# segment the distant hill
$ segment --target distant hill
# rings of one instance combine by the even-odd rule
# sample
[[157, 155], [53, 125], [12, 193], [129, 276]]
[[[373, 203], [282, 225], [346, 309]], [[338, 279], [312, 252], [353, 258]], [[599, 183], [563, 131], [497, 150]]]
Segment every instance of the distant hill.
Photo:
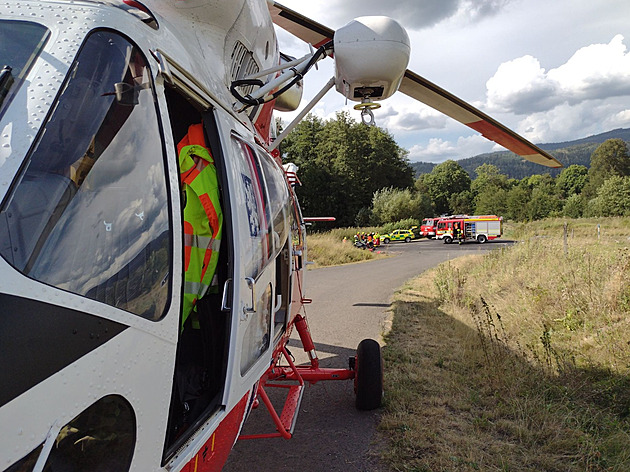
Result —
[[[525, 160], [510, 151], [498, 151], [500, 152], [487, 153], [456, 161], [468, 172], [472, 179], [476, 178], [475, 169], [485, 163], [492, 164], [499, 168], [500, 172], [511, 178], [521, 179], [530, 175], [548, 173], [555, 177], [561, 172], [563, 168], [557, 169], [548, 168]], [[547, 151], [562, 163], [565, 167], [574, 164], [590, 167], [590, 157], [592, 153], [600, 144], [609, 139], [620, 138], [630, 144], [630, 129], [616, 129], [604, 133], [566, 142], [541, 144], [537, 146]], [[430, 173], [436, 164], [421, 162], [415, 162], [411, 164], [417, 178], [422, 173]]]

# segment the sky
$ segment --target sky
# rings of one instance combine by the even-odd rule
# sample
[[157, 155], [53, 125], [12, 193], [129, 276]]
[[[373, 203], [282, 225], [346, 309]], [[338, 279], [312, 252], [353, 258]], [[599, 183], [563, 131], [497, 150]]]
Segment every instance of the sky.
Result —
[[[302, 0], [277, 0], [282, 4], [333, 29], [341, 27], [357, 16], [384, 15], [396, 19], [407, 31], [411, 44], [411, 56], [408, 68], [471, 104], [536, 144], [564, 142], [619, 128], [630, 128], [630, 0], [330, 0], [306, 2]], [[400, 146], [409, 151], [409, 160], [437, 163], [450, 159], [460, 159], [504, 149], [463, 125], [400, 93], [396, 93], [374, 111], [376, 124], [390, 132]], [[312, 113], [324, 119], [333, 119], [337, 111], [347, 111], [359, 121], [361, 112], [351, 109], [355, 102], [348, 102], [333, 89], [313, 108]], [[329, 58], [319, 63], [319, 70], [309, 72], [304, 79], [303, 106], [317, 93], [334, 73], [334, 64]], [[281, 51], [298, 58], [308, 53], [309, 47], [281, 29], [278, 33]], [[296, 113], [280, 113], [283, 122], [289, 122]]]

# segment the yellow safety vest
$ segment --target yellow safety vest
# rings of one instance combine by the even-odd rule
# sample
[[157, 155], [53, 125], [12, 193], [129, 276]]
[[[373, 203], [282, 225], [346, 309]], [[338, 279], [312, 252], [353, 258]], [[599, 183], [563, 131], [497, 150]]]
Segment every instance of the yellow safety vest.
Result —
[[223, 216], [220, 205], [217, 173], [212, 156], [204, 144], [202, 124], [190, 126], [188, 135], [178, 144], [181, 185], [185, 194], [185, 206], [183, 212], [184, 221], [185, 275], [182, 314], [182, 328], [191, 312], [196, 311], [196, 302], [206, 294], [210, 288], [217, 289], [217, 284], [213, 282], [217, 265], [221, 240]]

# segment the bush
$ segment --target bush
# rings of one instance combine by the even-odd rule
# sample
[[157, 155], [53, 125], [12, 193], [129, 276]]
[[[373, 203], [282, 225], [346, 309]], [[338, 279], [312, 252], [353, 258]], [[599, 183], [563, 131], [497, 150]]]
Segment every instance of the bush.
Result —
[[430, 203], [427, 196], [413, 192], [409, 189], [402, 190], [393, 188], [384, 188], [374, 193], [372, 204], [372, 214], [375, 223], [379, 224], [396, 222], [403, 219], [410, 218], [414, 215], [420, 215], [430, 213]]
[[574, 194], [567, 198], [564, 206], [563, 211], [564, 216], [571, 218], [579, 218], [583, 216], [585, 204], [583, 196], [578, 194]]
[[403, 219], [395, 222], [386, 224], [381, 227], [381, 234], [391, 233], [393, 231], [399, 229], [404, 229], [408, 230], [413, 226], [419, 226], [420, 222], [416, 219], [412, 218], [406, 218], [408, 219]]

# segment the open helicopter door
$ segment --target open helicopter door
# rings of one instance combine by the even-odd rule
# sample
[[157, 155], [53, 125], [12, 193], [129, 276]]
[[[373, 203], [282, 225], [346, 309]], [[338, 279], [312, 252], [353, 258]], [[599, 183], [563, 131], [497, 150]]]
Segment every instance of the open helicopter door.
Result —
[[232, 286], [234, 295], [231, 308], [233, 314], [232, 325], [234, 333], [231, 344], [235, 355], [230, 357], [228, 380], [230, 393], [238, 396], [256, 383], [269, 366], [270, 351], [276, 334], [283, 331], [286, 325], [289, 308], [290, 227], [291, 199], [283, 170], [266, 151], [254, 143], [250, 132], [227, 117], [219, 122], [223, 139], [231, 158], [229, 172], [234, 232], [236, 239]]
[[[173, 379], [173, 387], [162, 463], [169, 468], [177, 468], [189, 459], [189, 451], [199, 448], [194, 444], [202, 430], [216, 430], [230, 408], [225, 389], [232, 323], [231, 319], [232, 313], [221, 292], [225, 286], [227, 298], [232, 274], [234, 255], [233, 247], [234, 243], [229, 188], [226, 178], [226, 160], [217, 129], [215, 116], [217, 108], [204, 88], [171, 59], [155, 52], [160, 61], [161, 78], [158, 82], [158, 98], [165, 128], [170, 127], [172, 139], [169, 144], [177, 160], [175, 147], [187, 134], [191, 125], [202, 123], [206, 147], [212, 156], [217, 173], [220, 207], [223, 217], [223, 228], [213, 286], [196, 304], [195, 323], [190, 316], [180, 330]], [[227, 456], [230, 446], [212, 451]], [[186, 202], [184, 196], [180, 191], [180, 201], [182, 212]]]
[[255, 385], [268, 367], [275, 333], [284, 332], [288, 318], [290, 298], [290, 238], [291, 198], [283, 169], [254, 141], [252, 131], [241, 125], [231, 113], [214, 104], [202, 87], [171, 59], [159, 54], [161, 65], [169, 65], [163, 74], [167, 82], [164, 92], [173, 139], [173, 146], [186, 134], [189, 125], [203, 121], [206, 143], [214, 159], [217, 170], [224, 223], [217, 272], [216, 293], [209, 293], [197, 302], [200, 330], [184, 328], [180, 335], [175, 372], [175, 380], [165, 448], [164, 461], [175, 468], [185, 454], [180, 454], [187, 442], [195, 442], [194, 435], [206, 424], [217, 421], [233, 423], [228, 434], [224, 435], [220, 425], [216, 436], [229, 443], [227, 436], [236, 435], [242, 418], [256, 393]]

